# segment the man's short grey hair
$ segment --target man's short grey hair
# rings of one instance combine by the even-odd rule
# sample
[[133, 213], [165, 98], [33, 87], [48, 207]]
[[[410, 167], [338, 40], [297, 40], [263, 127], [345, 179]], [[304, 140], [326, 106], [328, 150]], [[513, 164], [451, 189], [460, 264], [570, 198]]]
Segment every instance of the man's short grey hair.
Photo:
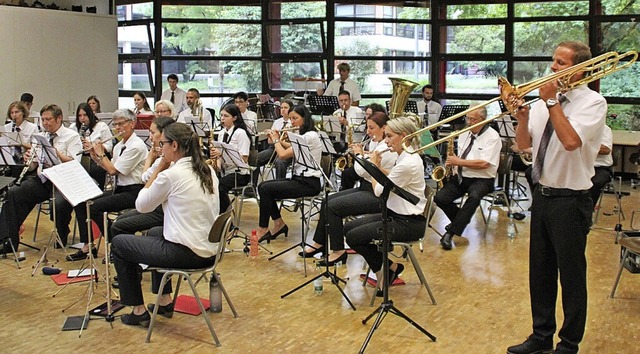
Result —
[[117, 119], [122, 118], [128, 121], [131, 121], [136, 122], [137, 120], [136, 114], [130, 109], [117, 109], [113, 114], [113, 119]]

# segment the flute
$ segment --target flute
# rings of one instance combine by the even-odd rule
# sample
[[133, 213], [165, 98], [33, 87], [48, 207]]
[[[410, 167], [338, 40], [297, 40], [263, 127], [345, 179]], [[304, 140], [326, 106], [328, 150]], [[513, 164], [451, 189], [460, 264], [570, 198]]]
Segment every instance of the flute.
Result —
[[[112, 139], [120, 137], [123, 133], [122, 132], [118, 132], [118, 133], [107, 139], [101, 140], [98, 141], [98, 143], [102, 144]], [[82, 153], [89, 152], [92, 148], [92, 147], [88, 149], [84, 149], [77, 153], [76, 156], [79, 155], [84, 154]]]

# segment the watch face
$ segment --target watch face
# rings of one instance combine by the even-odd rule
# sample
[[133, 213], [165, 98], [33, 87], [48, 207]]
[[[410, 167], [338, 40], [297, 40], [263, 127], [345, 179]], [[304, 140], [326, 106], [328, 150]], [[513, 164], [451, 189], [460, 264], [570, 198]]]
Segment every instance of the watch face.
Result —
[[546, 102], [547, 107], [550, 107], [555, 105], [559, 102], [555, 99], [548, 99]]

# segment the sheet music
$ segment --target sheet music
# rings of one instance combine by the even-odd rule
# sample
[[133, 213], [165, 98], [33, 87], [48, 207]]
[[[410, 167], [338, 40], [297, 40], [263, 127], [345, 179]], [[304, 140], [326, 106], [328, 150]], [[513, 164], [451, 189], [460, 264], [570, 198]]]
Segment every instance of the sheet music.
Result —
[[56, 187], [63, 195], [68, 202], [74, 207], [79, 204], [88, 200], [99, 196], [103, 193], [79, 162], [74, 159], [66, 163], [62, 163], [44, 170], [42, 172]]
[[7, 139], [4, 135], [0, 135], [0, 165], [16, 165], [16, 161], [15, 163], [13, 155], [12, 151], [12, 148], [10, 144], [8, 144]]
[[208, 134], [210, 130], [209, 124], [205, 122], [201, 123], [200, 122], [199, 118], [195, 118], [191, 116], [192, 117], [190, 117], [185, 118], [186, 121], [188, 119], [187, 123], [194, 131], [199, 137], [208, 137]]
[[47, 137], [40, 135], [34, 135], [32, 138], [36, 141], [36, 145], [40, 147], [40, 152], [37, 159], [39, 164], [44, 167], [47, 166], [54, 166], [60, 164], [61, 162], [58, 157], [53, 146], [51, 146]]
[[1, 144], [3, 145], [14, 146], [21, 146], [23, 142], [22, 135], [20, 132], [14, 132], [6, 131], [4, 130], [4, 126], [0, 126], [0, 138], [2, 138], [7, 139]]
[[336, 132], [339, 133], [341, 132], [341, 125], [338, 117], [336, 117], [332, 115], [324, 115], [322, 116], [323, 124], [323, 130], [327, 132], [334, 133]]
[[315, 161], [311, 153], [309, 145], [307, 145], [306, 141], [302, 135], [297, 134], [289, 132], [288, 135], [293, 150], [294, 160], [294, 165], [299, 164], [309, 169], [317, 170], [321, 170], [320, 167], [319, 162]]
[[497, 124], [499, 129], [499, 134], [501, 137], [508, 138], [515, 138], [516, 135], [515, 130], [514, 123], [517, 123], [508, 115], [503, 116], [503, 117], [496, 119]]
[[221, 156], [223, 163], [236, 166], [239, 169], [251, 169], [247, 162], [244, 161], [238, 150], [236, 150], [229, 144], [222, 142], [218, 142], [213, 142], [213, 146], [221, 151]]
[[333, 154], [337, 154], [337, 153], [333, 145], [333, 143], [328, 135], [325, 131], [318, 131], [319, 134], [323, 148], [323, 153]]

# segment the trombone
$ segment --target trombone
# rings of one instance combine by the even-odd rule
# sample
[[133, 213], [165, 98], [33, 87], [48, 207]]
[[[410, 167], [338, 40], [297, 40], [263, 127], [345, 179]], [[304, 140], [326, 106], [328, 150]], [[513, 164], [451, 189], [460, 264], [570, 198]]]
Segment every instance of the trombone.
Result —
[[[608, 52], [596, 57], [539, 79], [513, 87], [505, 77], [498, 77], [498, 83], [500, 90], [500, 96], [487, 101], [417, 131], [404, 137], [402, 141], [403, 149], [409, 153], [420, 153], [434, 146], [441, 144], [470, 130], [488, 123], [506, 114], [515, 115], [517, 110], [520, 106], [527, 106], [538, 100], [538, 97], [523, 104], [518, 104], [526, 95], [552, 81], [557, 80], [561, 92], [567, 92], [577, 87], [600, 79], [614, 72], [630, 67], [638, 58], [638, 51], [629, 51], [622, 54], [615, 52]], [[449, 135], [415, 149], [411, 147], [410, 143], [413, 138], [457, 119], [479, 108], [487, 106], [501, 99], [506, 106], [507, 112], [489, 117], [482, 121], [455, 132]], [[581, 73], [586, 73], [583, 77], [575, 82], [571, 82], [572, 77]], [[619, 61], [629, 58], [621, 65]]]

